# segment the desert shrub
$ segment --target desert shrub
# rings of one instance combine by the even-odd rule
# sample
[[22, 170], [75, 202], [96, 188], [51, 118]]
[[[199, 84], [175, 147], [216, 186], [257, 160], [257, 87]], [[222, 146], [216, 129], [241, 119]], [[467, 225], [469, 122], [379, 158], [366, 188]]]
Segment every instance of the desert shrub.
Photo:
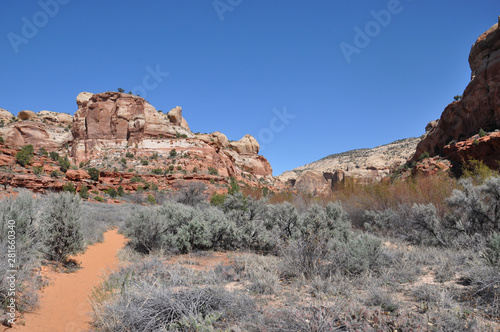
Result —
[[470, 179], [460, 180], [463, 190], [456, 189], [448, 200], [452, 213], [447, 217], [451, 227], [464, 234], [469, 237], [478, 233], [489, 238], [493, 232], [500, 230], [500, 177], [492, 177], [485, 180], [482, 185], [475, 186]]
[[35, 175], [39, 175], [43, 173], [43, 167], [33, 167], [33, 172]]
[[132, 247], [139, 252], [148, 253], [154, 250], [164, 249], [176, 251], [187, 252], [199, 246], [203, 247], [208, 238], [205, 227], [201, 222], [202, 216], [193, 208], [179, 203], [171, 202], [167, 202], [162, 206], [139, 210], [130, 217], [126, 222], [123, 231], [131, 240], [130, 242]]
[[38, 151], [39, 154], [43, 156], [48, 156], [48, 153], [44, 147], [40, 147]]
[[61, 173], [59, 171], [55, 170], [53, 170], [50, 174], [51, 177], [53, 178], [57, 178], [61, 176]]
[[235, 223], [239, 234], [239, 247], [243, 247], [258, 250], [264, 250], [268, 251], [273, 249], [276, 243], [276, 239], [272, 235], [270, 231], [266, 229], [267, 205], [263, 200], [256, 200], [249, 196], [245, 197], [239, 192], [232, 195], [227, 195], [222, 207], [228, 219]]
[[21, 148], [21, 150], [17, 152], [15, 156], [18, 163], [23, 167], [31, 163], [34, 154], [34, 150], [32, 145], [26, 145]]
[[479, 132], [478, 133], [478, 134], [480, 137], [484, 137], [488, 134], [482, 129], [484, 128], [480, 128]]
[[432, 203], [426, 204], [415, 204], [411, 206], [403, 203], [394, 209], [390, 208], [382, 211], [365, 211], [365, 228], [373, 232], [393, 236], [415, 244], [436, 245], [447, 246], [446, 240], [449, 236], [443, 226], [436, 209]]
[[195, 206], [203, 202], [207, 199], [207, 194], [206, 192], [207, 188], [205, 184], [201, 182], [189, 182], [189, 183], [181, 185], [175, 195], [174, 200], [178, 202], [186, 205]]
[[[4, 143], [4, 139], [3, 136], [0, 136], [0, 143]], [[3, 126], [3, 121], [2, 123], [2, 128]]]
[[500, 268], [500, 233], [494, 233], [488, 242], [486, 246], [486, 249], [482, 255], [482, 256], [488, 265]]
[[497, 318], [500, 318], [500, 270], [498, 266], [494, 266], [483, 264], [476, 264], [466, 271], [465, 281], [472, 286], [468, 293], [470, 299], [474, 301], [479, 305], [486, 315], [490, 315]]
[[205, 220], [209, 228], [209, 232], [210, 236], [209, 239], [212, 246], [217, 249], [230, 249], [235, 247], [239, 240], [239, 236], [238, 231], [236, 225], [232, 220], [228, 219], [225, 215], [220, 209], [213, 207], [206, 207], [202, 212]]
[[57, 161], [58, 161], [59, 157], [59, 154], [57, 152], [53, 151], [52, 150], [49, 154], [49, 156], [52, 160]]
[[425, 152], [423, 153], [419, 156], [418, 160], [421, 161], [430, 157], [430, 156], [429, 152]]
[[65, 261], [68, 255], [74, 254], [83, 250], [83, 237], [81, 231], [81, 214], [80, 199], [78, 196], [68, 193], [62, 193], [49, 196], [48, 201], [48, 206], [43, 212], [41, 218], [41, 234], [43, 246], [43, 251], [48, 259], [59, 261]]
[[231, 176], [230, 179], [230, 186], [227, 194], [230, 195], [234, 194], [238, 192], [240, 192], [240, 187], [235, 177], [233, 176]]
[[258, 294], [277, 294], [281, 288], [279, 277], [279, 272], [278, 268], [279, 264], [279, 260], [277, 257], [269, 256], [261, 256], [253, 254], [245, 254], [247, 255], [238, 256], [235, 260], [236, 269], [239, 270], [244, 279], [250, 280], [249, 281], [248, 289], [252, 292]]
[[112, 187], [107, 190], [107, 194], [112, 198], [116, 198], [118, 194], [116, 190]]
[[117, 190], [117, 192], [118, 196], [122, 197], [125, 193], [124, 188], [120, 185]]
[[73, 183], [71, 182], [67, 182], [67, 183], [63, 185], [62, 190], [74, 194], [76, 193], [76, 189]]
[[93, 167], [92, 168], [88, 168], [87, 171], [93, 181], [97, 181], [99, 180], [99, 176], [100, 174], [99, 170]]
[[79, 194], [82, 199], [87, 199], [89, 198], [88, 187], [86, 185], [82, 185], [79, 191]]
[[273, 231], [280, 239], [285, 240], [291, 238], [295, 238], [299, 235], [300, 231], [301, 223], [299, 214], [296, 208], [289, 201], [284, 203], [280, 204], [269, 205], [267, 218], [266, 219], [266, 228]]
[[493, 177], [499, 177], [499, 172], [490, 168], [486, 165], [480, 160], [472, 160], [465, 161], [462, 167], [462, 178], [467, 179], [471, 179], [472, 183], [478, 185], [476, 184], [481, 184], [487, 179]]
[[94, 196], [94, 200], [102, 203], [103, 202], [107, 201], [102, 197], [98, 195], [96, 196]]
[[153, 174], [158, 175], [162, 175], [163, 173], [163, 169], [159, 168], [154, 168], [156, 169], [152, 169], [151, 172]]
[[97, 326], [107, 331], [157, 331], [161, 330], [174, 331], [210, 331], [215, 330], [214, 324], [220, 325], [226, 321], [241, 318], [255, 307], [252, 301], [246, 296], [235, 294], [214, 286], [200, 287], [194, 286], [189, 288], [179, 289], [140, 282], [136, 281], [133, 287], [128, 287], [113, 301], [107, 301], [100, 305], [94, 301], [94, 312], [100, 312], [95, 315]]
[[81, 205], [82, 213], [82, 233], [85, 244], [100, 242], [103, 240], [103, 233], [112, 227], [121, 226], [130, 215], [131, 211], [134, 211], [136, 207], [131, 204], [123, 204], [117, 205], [103, 204], [87, 201], [82, 201]]
[[310, 279], [316, 276], [328, 277], [337, 273], [352, 274], [360, 274], [375, 268], [380, 254], [381, 239], [369, 234], [361, 234], [356, 236], [352, 233], [350, 221], [339, 203], [329, 203], [324, 209], [318, 205], [313, 205], [301, 215], [300, 233], [287, 242], [283, 242], [278, 249], [283, 261], [283, 274], [290, 277], [303, 276]]
[[147, 200], [149, 204], [154, 205], [156, 204], [156, 199], [154, 195], [150, 194], [149, 194], [147, 198]]
[[176, 149], [172, 149], [169, 153], [169, 157], [171, 158], [175, 158], [177, 156], [177, 152]]
[[[36, 290], [41, 286], [32, 272], [40, 266], [40, 254], [39, 256], [40, 243], [38, 219], [38, 212], [40, 209], [39, 201], [33, 198], [32, 192], [22, 190], [15, 198], [11, 196], [0, 200], [0, 256], [4, 258], [0, 262], [0, 304], [1, 308], [5, 308], [8, 300], [9, 286], [5, 279], [8, 275], [6, 271], [15, 269], [17, 270], [15, 283], [17, 292], [16, 297], [16, 303], [17, 309], [21, 312], [33, 309], [37, 304], [38, 299]], [[8, 261], [9, 245], [11, 250], [12, 243], [8, 237], [14, 233], [8, 231], [15, 231], [16, 260], [14, 268], [10, 266]]]
[[134, 154], [131, 152], [126, 152], [125, 157], [128, 158], [134, 158]]
[[70, 169], [71, 165], [69, 160], [68, 160], [67, 156], [63, 158], [59, 156], [58, 163], [60, 167], [61, 172], [66, 173], [67, 170]]
[[218, 175], [218, 170], [214, 168], [210, 167], [208, 169], [208, 173], [211, 175]]
[[222, 206], [226, 198], [226, 195], [222, 194], [220, 194], [214, 193], [216, 194], [213, 194], [210, 200], [210, 203], [215, 206]]

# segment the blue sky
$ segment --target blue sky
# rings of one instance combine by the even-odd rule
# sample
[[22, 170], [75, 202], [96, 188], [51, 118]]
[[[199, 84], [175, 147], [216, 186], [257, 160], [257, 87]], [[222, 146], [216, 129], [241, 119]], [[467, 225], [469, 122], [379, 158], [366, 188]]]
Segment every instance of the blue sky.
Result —
[[234, 141], [249, 133], [263, 145], [261, 152], [271, 163], [275, 175], [332, 154], [358, 148], [372, 147], [403, 138], [422, 135], [426, 123], [437, 118], [455, 95], [462, 93], [470, 78], [468, 55], [473, 41], [497, 21], [500, 10], [499, 0], [456, 1], [390, 0], [377, 1], [221, 0], [104, 1], [56, 0], [27, 1], [3, 0], [0, 16], [0, 106], [16, 114], [22, 110], [48, 110], [73, 114], [77, 109], [75, 98], [82, 91], [97, 93], [121, 88], [140, 92], [155, 108], [167, 111], [178, 105], [183, 108], [183, 114], [194, 132], [221, 131]]

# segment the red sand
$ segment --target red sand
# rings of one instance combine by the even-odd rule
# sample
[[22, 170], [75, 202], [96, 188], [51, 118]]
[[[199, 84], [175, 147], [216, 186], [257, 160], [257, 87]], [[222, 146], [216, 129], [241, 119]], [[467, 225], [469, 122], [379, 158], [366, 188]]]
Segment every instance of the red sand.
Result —
[[[116, 267], [118, 260], [116, 256], [118, 250], [124, 247], [127, 239], [115, 229], [105, 232], [103, 242], [88, 247], [85, 253], [74, 257], [81, 265], [81, 269], [74, 273], [60, 273], [50, 272], [48, 276], [50, 280], [50, 285], [43, 289], [39, 309], [34, 313], [28, 313], [18, 320], [13, 330], [18, 331], [41, 332], [48, 331], [53, 332], [62, 331], [66, 332], [87, 331], [91, 330], [91, 307], [89, 301], [89, 296], [93, 288], [99, 285], [106, 270]], [[25, 321], [24, 326], [18, 324]]]

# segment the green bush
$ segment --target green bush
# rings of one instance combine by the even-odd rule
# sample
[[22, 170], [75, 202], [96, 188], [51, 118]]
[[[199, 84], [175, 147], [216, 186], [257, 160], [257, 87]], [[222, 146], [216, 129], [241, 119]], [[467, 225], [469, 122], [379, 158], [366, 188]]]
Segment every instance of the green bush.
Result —
[[39, 166], [41, 167], [33, 167], [33, 172], [35, 175], [39, 175], [43, 173], [43, 167]]
[[32, 145], [24, 145], [21, 150], [17, 152], [15, 156], [18, 163], [23, 167], [31, 163], [34, 154], [34, 150]]
[[53, 170], [50, 175], [51, 177], [56, 178], [60, 177], [61, 175], [61, 173], [59, 171], [55, 170]]
[[208, 173], [211, 175], [218, 175], [218, 170], [214, 168], [209, 167], [208, 169]]
[[142, 159], [141, 162], [141, 164], [145, 166], [149, 165], [149, 161], [145, 159]]
[[52, 160], [57, 161], [58, 161], [59, 157], [59, 154], [57, 152], [53, 151], [52, 150], [49, 154], [49, 156]]
[[124, 190], [125, 189], [121, 186], [119, 186], [117, 190], [117, 192], [118, 196], [122, 197], [125, 193]]
[[478, 134], [480, 137], [484, 137], [488, 134], [481, 128], [478, 133]]
[[176, 157], [177, 156], [177, 152], [176, 149], [172, 149], [169, 153], [169, 157], [172, 158]]
[[430, 156], [429, 152], [425, 152], [423, 153], [419, 156], [418, 160], [421, 161], [430, 157]]
[[148, 203], [152, 205], [156, 205], [156, 200], [155, 196], [154, 196], [151, 194], [149, 194], [147, 198]]
[[40, 147], [38, 151], [39, 154], [43, 156], [48, 156], [48, 153], [44, 147]]
[[93, 181], [98, 181], [99, 179], [100, 173], [98, 169], [92, 167], [92, 168], [87, 169], [87, 171]]
[[162, 175], [164, 171], [162, 170], [164, 169], [158, 168], [154, 168], [156, 169], [153, 169], [152, 168], [151, 173], [157, 175]]
[[128, 158], [134, 158], [134, 154], [131, 152], [126, 152], [125, 157]]
[[94, 199], [95, 200], [99, 202], [105, 202], [105, 199], [103, 197], [99, 196], [95, 196]]
[[86, 185], [82, 185], [80, 189], [79, 194], [82, 199], [87, 199], [89, 198], [88, 187]]
[[222, 194], [220, 194], [214, 193], [216, 194], [213, 194], [210, 200], [210, 203], [215, 206], [222, 206], [226, 198], [226, 195]]
[[73, 183], [71, 182], [67, 182], [69, 183], [64, 184], [62, 190], [63, 188], [63, 191], [69, 192], [73, 194], [76, 194], [76, 189]]
[[0, 143], [4, 143], [4, 139], [3, 136], [0, 136]]
[[233, 176], [231, 176], [230, 179], [230, 187], [228, 190], [228, 195], [230, 195], [234, 194], [238, 192], [240, 192], [240, 187], [235, 177]]
[[41, 218], [41, 234], [43, 246], [43, 251], [48, 259], [54, 260], [62, 262], [66, 260], [69, 255], [76, 254], [84, 249], [84, 244], [81, 229], [81, 214], [80, 199], [78, 196], [68, 193], [50, 195], [48, 202], [48, 208], [43, 211]]
[[112, 198], [116, 198], [118, 194], [116, 190], [114, 188], [110, 188], [107, 190], [107, 194]]
[[67, 156], [63, 158], [59, 156], [58, 163], [60, 167], [61, 172], [66, 173], [69, 168], [70, 170], [71, 165], [69, 160], [68, 160]]

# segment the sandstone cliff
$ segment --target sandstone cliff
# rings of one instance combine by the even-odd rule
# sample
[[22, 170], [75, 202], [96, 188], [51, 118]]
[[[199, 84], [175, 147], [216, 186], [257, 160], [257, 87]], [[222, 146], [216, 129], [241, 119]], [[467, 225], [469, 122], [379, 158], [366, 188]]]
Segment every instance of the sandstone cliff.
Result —
[[[463, 93], [462, 99], [454, 102], [447, 106], [440, 118], [434, 125], [418, 145], [412, 160], [416, 162], [422, 154], [426, 152], [432, 156], [440, 155], [458, 163], [468, 158], [486, 159], [492, 167], [497, 162], [492, 162], [494, 153], [498, 156], [498, 146], [489, 144], [496, 142], [497, 138], [481, 140], [481, 144], [474, 145], [470, 138], [477, 134], [482, 129], [489, 134], [500, 128], [500, 31], [499, 24], [496, 24], [480, 36], [472, 46], [469, 57], [469, 62], [471, 70], [471, 80]], [[461, 141], [465, 143], [454, 145]]]
[[[230, 142], [224, 134], [217, 132], [210, 134], [194, 134], [190, 129], [182, 113], [182, 108], [178, 106], [166, 114], [158, 111], [141, 97], [117, 92], [108, 92], [96, 94], [84, 92], [77, 96], [78, 109], [74, 116], [46, 111], [36, 113], [31, 111], [20, 111], [17, 117], [5, 110], [0, 109], [0, 119], [4, 125], [0, 129], [0, 134], [4, 139], [6, 146], [18, 148], [28, 144], [32, 144], [37, 152], [40, 148], [68, 156], [75, 168], [82, 167], [95, 167], [102, 171], [101, 189], [116, 183], [115, 178], [123, 180], [139, 175], [148, 177], [161, 188], [166, 188], [176, 181], [187, 180], [197, 180], [209, 183], [225, 183], [232, 176], [241, 181], [255, 185], [264, 182], [273, 183], [272, 169], [268, 161], [262, 156], [258, 155], [260, 145], [252, 136], [246, 135], [238, 141]], [[30, 169], [24, 170], [15, 164], [13, 156], [0, 160], [0, 166], [14, 168], [12, 182], [15, 186], [24, 186], [37, 191], [42, 191], [45, 185], [49, 188], [60, 189], [63, 182], [47, 179], [36, 184], [36, 177]], [[47, 174], [58, 168], [56, 164], [41, 154], [38, 167], [49, 165], [40, 176]], [[68, 181], [90, 181], [77, 174], [73, 174], [75, 170], [69, 170], [65, 176]], [[139, 185], [128, 185], [125, 180], [124, 185], [131, 190], [135, 190]]]

